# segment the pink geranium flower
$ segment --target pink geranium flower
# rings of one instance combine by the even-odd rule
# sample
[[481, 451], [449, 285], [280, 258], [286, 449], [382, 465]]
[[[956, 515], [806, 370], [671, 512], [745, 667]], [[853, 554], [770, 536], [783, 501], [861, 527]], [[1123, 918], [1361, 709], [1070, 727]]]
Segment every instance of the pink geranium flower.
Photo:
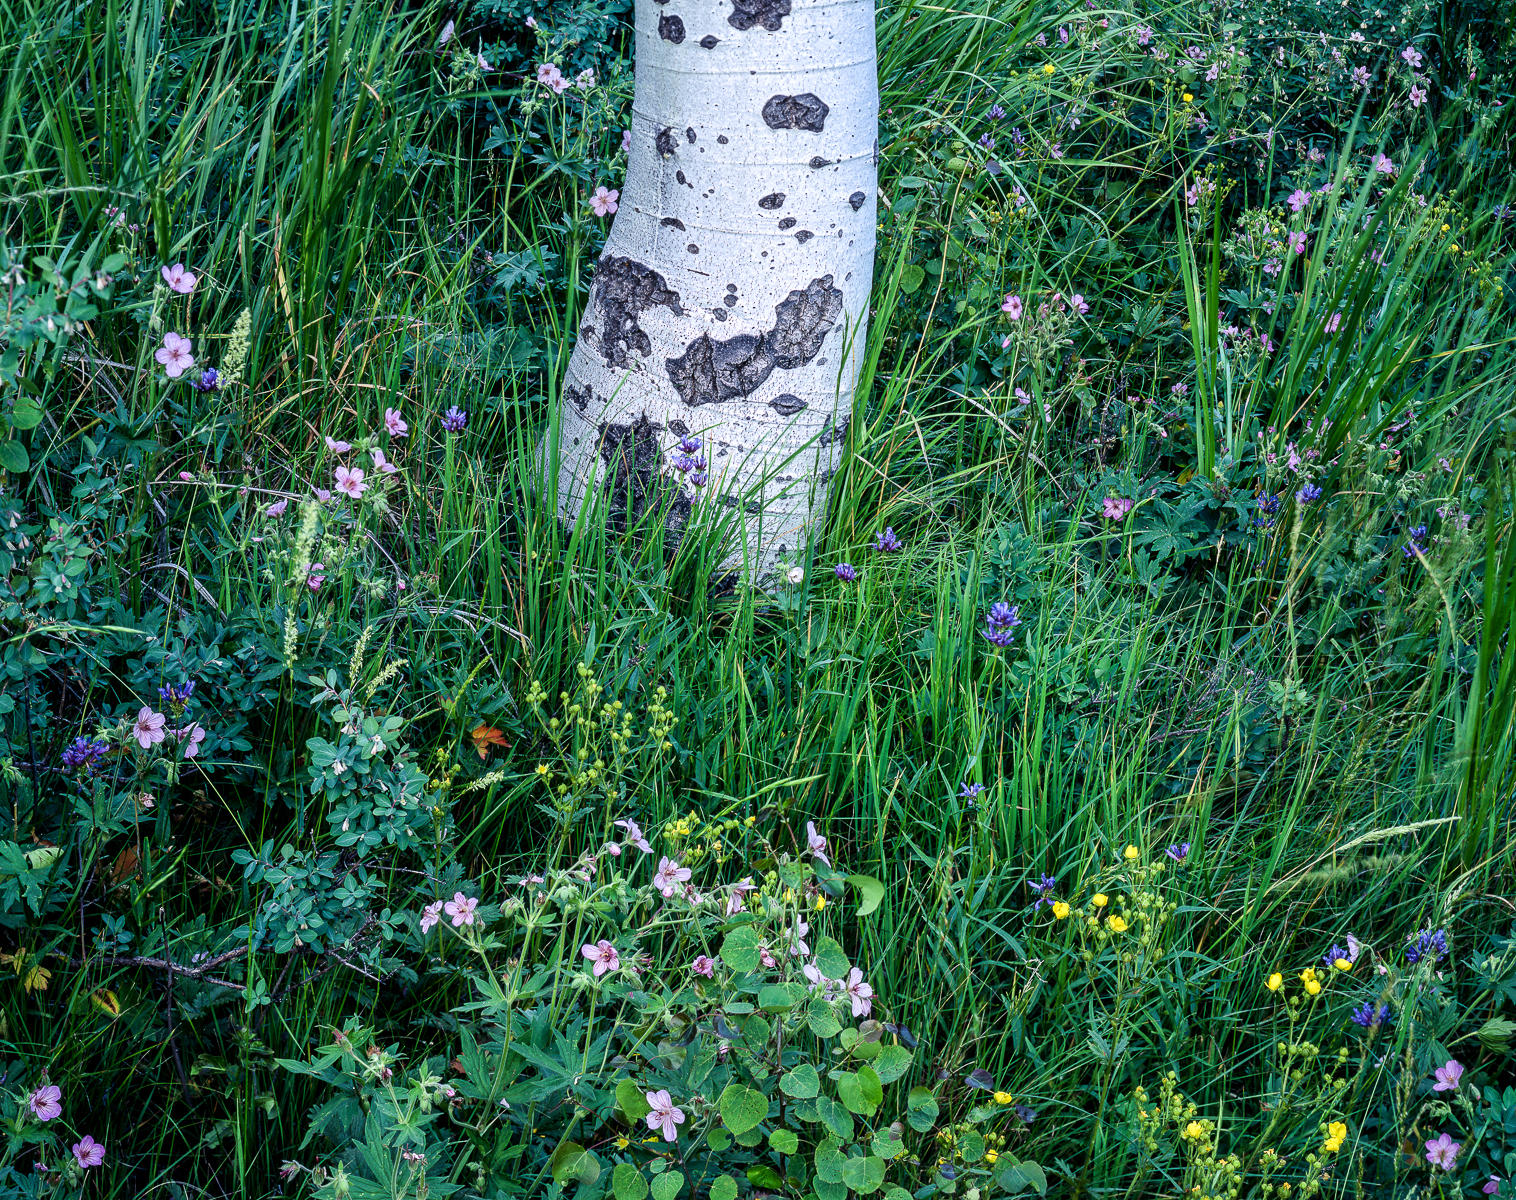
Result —
[[593, 963], [592, 972], [595, 977], [599, 977], [609, 972], [619, 969], [620, 963], [619, 955], [614, 945], [606, 939], [601, 939], [594, 943], [587, 943], [581, 947], [581, 954]]
[[324, 442], [328, 450], [334, 453], [345, 453], [351, 450], [351, 443], [343, 440], [336, 439], [328, 435], [324, 435]]
[[177, 263], [170, 266], [165, 265], [161, 269], [161, 276], [170, 289], [179, 294], [188, 295], [194, 290], [199, 278], [193, 273], [187, 270], [183, 263]]
[[100, 1165], [104, 1162], [105, 1154], [104, 1144], [97, 1142], [91, 1135], [86, 1135], [70, 1149], [76, 1161], [81, 1168], [86, 1169]]
[[645, 854], [652, 854], [652, 848], [646, 839], [638, 823], [630, 819], [614, 821], [615, 826], [624, 830], [626, 834], [625, 842]]
[[281, 516], [286, 511], [288, 504], [288, 498], [274, 502], [266, 507], [265, 512], [267, 516], [274, 517]]
[[28, 1106], [36, 1118], [41, 1121], [50, 1121], [62, 1115], [61, 1090], [58, 1086], [49, 1084], [41, 1087], [32, 1092], [28, 1098]]
[[1458, 1089], [1465, 1068], [1455, 1060], [1449, 1059], [1444, 1065], [1436, 1068], [1434, 1074], [1436, 1081], [1432, 1088], [1434, 1092], [1454, 1091]]
[[1123, 520], [1133, 507], [1135, 502], [1131, 499], [1124, 497], [1106, 497], [1102, 503], [1102, 513], [1105, 518], [1116, 521]]
[[397, 473], [396, 465], [387, 460], [384, 451], [378, 448], [373, 448], [370, 452], [372, 462], [375, 470], [387, 475], [393, 475]]
[[827, 839], [817, 832], [814, 822], [807, 821], [806, 833], [808, 848], [815, 859], [827, 866], [831, 866], [827, 853]]
[[557, 94], [561, 94], [568, 86], [568, 82], [556, 64], [544, 63], [537, 68], [536, 77], [538, 82], [550, 88]]
[[1418, 108], [1426, 101], [1428, 93], [1425, 88], [1415, 85], [1409, 89], [1409, 99], [1413, 107]]
[[1018, 320], [1022, 317], [1024, 310], [1024, 304], [1020, 295], [1007, 294], [1002, 303], [1002, 311], [1008, 314], [1011, 320]]
[[1426, 1159], [1429, 1163], [1446, 1171], [1453, 1170], [1458, 1156], [1462, 1148], [1460, 1143], [1454, 1142], [1448, 1134], [1444, 1131], [1436, 1138], [1425, 1141]]
[[341, 492], [356, 500], [363, 495], [368, 485], [364, 482], [365, 472], [357, 468], [344, 467], [337, 467], [334, 475], [336, 490]]
[[677, 1126], [685, 1121], [685, 1113], [674, 1105], [670, 1093], [666, 1090], [647, 1091], [644, 1098], [650, 1107], [646, 1120], [650, 1130], [661, 1133], [665, 1142], [674, 1142], [677, 1137]]
[[1372, 161], [1373, 168], [1377, 173], [1394, 175], [1398, 169], [1391, 159], [1381, 153], [1376, 153]]
[[133, 725], [131, 735], [143, 750], [164, 741], [166, 719], [164, 715], [143, 705]]
[[619, 190], [599, 186], [590, 198], [590, 205], [596, 215], [602, 217], [616, 213], [618, 209]]
[[408, 425], [403, 419], [398, 409], [386, 408], [384, 415], [384, 425], [393, 438], [402, 438], [408, 435]]
[[1339, 311], [1330, 315], [1325, 324], [1325, 331], [1328, 333], [1336, 333], [1340, 327], [1342, 315]]
[[706, 978], [714, 978], [714, 961], [710, 956], [702, 954], [696, 957], [691, 967], [693, 972]]
[[189, 726], [173, 731], [176, 737], [184, 748], [184, 756], [188, 759], [197, 757], [199, 753], [199, 747], [206, 739], [207, 733], [198, 723], [194, 723]]
[[1082, 295], [1076, 293], [1071, 298], [1070, 302], [1072, 307], [1081, 315], [1087, 315], [1091, 310], [1091, 306]]
[[1312, 196], [1310, 192], [1297, 188], [1288, 196], [1287, 203], [1291, 210], [1297, 213], [1302, 211], [1311, 203]]
[[462, 892], [455, 892], [454, 898], [444, 904], [444, 911], [449, 916], [454, 927], [461, 927], [474, 924], [476, 919], [475, 913], [479, 903], [478, 899], [465, 896]]
[[192, 345], [190, 340], [174, 332], [169, 332], [164, 335], [163, 344], [154, 354], [156, 361], [163, 366], [167, 377], [171, 379], [179, 378], [196, 363], [191, 352]]
[[693, 871], [689, 868], [680, 866], [675, 860], [662, 856], [653, 880], [655, 887], [667, 898], [673, 897], [680, 884], [690, 879]]
[[872, 1009], [873, 988], [865, 981], [860, 968], [852, 967], [842, 989], [851, 1001], [851, 1010], [854, 1017], [868, 1016]]
[[439, 923], [443, 908], [443, 902], [439, 900], [426, 905], [423, 910], [419, 923], [420, 931], [424, 934]]
[[631, 147], [632, 133], [630, 129], [622, 130], [621, 148], [624, 153], [629, 153]]

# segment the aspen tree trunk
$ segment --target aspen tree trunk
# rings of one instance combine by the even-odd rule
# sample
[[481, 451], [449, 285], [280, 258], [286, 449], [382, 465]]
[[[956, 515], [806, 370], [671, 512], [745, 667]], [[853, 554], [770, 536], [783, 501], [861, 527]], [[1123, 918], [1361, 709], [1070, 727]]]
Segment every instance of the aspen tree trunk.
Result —
[[650, 509], [667, 505], [669, 530], [677, 536], [697, 503], [734, 506], [743, 533], [730, 558], [761, 580], [778, 558], [798, 552], [841, 453], [865, 334], [874, 255], [878, 101], [873, 0], [636, 0], [636, 78], [628, 174], [569, 364], [560, 421], [558, 506], [572, 520], [592, 488], [602, 490], [611, 527], [624, 531]]

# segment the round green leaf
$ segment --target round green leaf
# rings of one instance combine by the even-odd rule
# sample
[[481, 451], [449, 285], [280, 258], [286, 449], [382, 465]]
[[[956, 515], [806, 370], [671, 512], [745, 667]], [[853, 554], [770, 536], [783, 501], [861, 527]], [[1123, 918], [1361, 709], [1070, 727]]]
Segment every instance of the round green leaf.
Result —
[[762, 1093], [733, 1082], [724, 1089], [719, 1099], [719, 1108], [723, 1123], [735, 1135], [751, 1130], [764, 1120], [768, 1112], [768, 1100]]
[[780, 1154], [793, 1155], [798, 1151], [798, 1135], [792, 1130], [779, 1128], [771, 1131], [768, 1141], [771, 1148]]
[[734, 1200], [738, 1192], [738, 1185], [735, 1179], [728, 1175], [720, 1175], [713, 1180], [709, 1189], [710, 1200]]
[[734, 971], [745, 973], [757, 970], [760, 964], [760, 943], [757, 933], [749, 926], [732, 930], [724, 939], [720, 952], [721, 959]]
[[780, 1088], [787, 1095], [795, 1099], [811, 1099], [819, 1094], [819, 1076], [815, 1067], [807, 1063], [801, 1063], [780, 1078]]
[[641, 1172], [635, 1165], [628, 1163], [619, 1163], [612, 1172], [612, 1190], [616, 1200], [644, 1200], [648, 1192], [648, 1186]]
[[651, 1189], [653, 1200], [675, 1200], [682, 1189], [686, 1178], [681, 1172], [673, 1170], [667, 1170], [653, 1181]]

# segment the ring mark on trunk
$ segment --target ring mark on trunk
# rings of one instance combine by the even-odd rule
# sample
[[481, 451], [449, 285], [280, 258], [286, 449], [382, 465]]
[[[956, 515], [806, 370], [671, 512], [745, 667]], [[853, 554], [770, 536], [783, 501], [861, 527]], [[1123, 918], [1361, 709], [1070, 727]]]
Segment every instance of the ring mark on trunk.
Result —
[[833, 165], [832, 161], [818, 155], [811, 158], [808, 165], [813, 169], [821, 169]]
[[699, 45], [708, 50], [713, 49], [721, 40], [713, 35], [707, 35], [700, 40]]
[[774, 95], [764, 104], [761, 115], [767, 126], [773, 130], [794, 129], [818, 133], [823, 132], [825, 120], [829, 112], [829, 107], [813, 93], [803, 93], [796, 95]]
[[808, 407], [807, 402], [790, 393], [783, 393], [771, 400], [768, 405], [783, 417], [791, 417]]
[[682, 43], [686, 36], [685, 26], [681, 18], [677, 15], [659, 15], [658, 24], [659, 36], [663, 39], [677, 45]]

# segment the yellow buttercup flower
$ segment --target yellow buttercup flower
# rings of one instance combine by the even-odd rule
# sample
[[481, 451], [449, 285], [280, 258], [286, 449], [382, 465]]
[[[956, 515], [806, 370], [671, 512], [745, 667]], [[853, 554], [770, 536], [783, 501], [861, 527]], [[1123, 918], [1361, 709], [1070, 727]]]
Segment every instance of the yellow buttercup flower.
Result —
[[1194, 97], [1191, 93], [1185, 92], [1182, 96], [1182, 101], [1187, 104], [1193, 102]]
[[1129, 927], [1126, 921], [1121, 916], [1117, 915], [1111, 917], [1108, 923], [1110, 928], [1115, 932], [1119, 933], [1127, 931]]
[[1281, 973], [1276, 971], [1269, 976], [1266, 982], [1266, 987], [1271, 991], [1277, 992], [1283, 986], [1283, 977]]
[[985, 1162], [992, 1165], [998, 1160], [998, 1152], [994, 1149], [987, 1149], [983, 1158]]
[[1347, 1135], [1347, 1127], [1345, 1123], [1341, 1122], [1333, 1122], [1329, 1124], [1328, 1133], [1330, 1138], [1339, 1142], [1345, 1139]]
[[1052, 904], [1052, 911], [1056, 919], [1062, 920], [1068, 917], [1071, 910], [1069, 904], [1059, 899]]
[[1307, 993], [1312, 996], [1318, 995], [1323, 988], [1314, 968], [1308, 968], [1300, 973], [1299, 977]]
[[1343, 958], [1338, 958], [1333, 961], [1333, 966], [1336, 970], [1343, 971], [1351, 970], [1353, 964], [1350, 960]]
[[1048, 63], [1043, 66], [1043, 73], [1046, 75], [1051, 75], [1055, 73], [1055, 68], [1053, 64]]
[[1198, 1141], [1206, 1135], [1206, 1129], [1204, 1124], [1199, 1121], [1190, 1121], [1186, 1126], [1184, 1132], [1184, 1136], [1189, 1139]]
[[1129, 844], [1124, 851], [1124, 856], [1126, 860], [1130, 862], [1135, 861], [1140, 857], [1140, 849], [1135, 845]]
[[1108, 896], [1103, 893], [1096, 893], [1092, 898], [1092, 903], [1097, 907], [1105, 907], [1108, 903]]
[[539, 764], [535, 769], [535, 773], [539, 776], [546, 777], [549, 773], [549, 767], [545, 764]]
[[1013, 1095], [1009, 1093], [1001, 1091], [994, 1091], [992, 1097], [995, 1103], [1002, 1105], [1008, 1105], [1012, 1103], [1014, 1099]]

